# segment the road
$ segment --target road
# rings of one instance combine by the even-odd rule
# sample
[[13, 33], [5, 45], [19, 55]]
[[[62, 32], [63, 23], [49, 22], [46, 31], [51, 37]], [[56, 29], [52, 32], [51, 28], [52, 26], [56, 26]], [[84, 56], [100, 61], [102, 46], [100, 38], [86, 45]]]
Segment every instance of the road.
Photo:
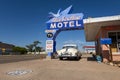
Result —
[[[0, 64], [0, 80], [120, 80], [120, 68], [118, 67], [107, 65], [103, 63], [98, 63], [90, 58], [91, 55], [83, 55], [81, 60], [79, 61], [69, 60], [65, 60], [61, 61], [57, 59], [54, 59], [50, 60], [44, 59], [30, 60], [17, 62], [2, 64]], [[14, 71], [16, 70], [32, 70], [32, 72], [22, 75], [8, 75], [7, 72]]]
[[22, 61], [30, 60], [39, 59], [45, 58], [47, 56], [44, 54], [38, 54], [36, 55], [0, 55], [0, 64], [5, 63], [17, 62]]

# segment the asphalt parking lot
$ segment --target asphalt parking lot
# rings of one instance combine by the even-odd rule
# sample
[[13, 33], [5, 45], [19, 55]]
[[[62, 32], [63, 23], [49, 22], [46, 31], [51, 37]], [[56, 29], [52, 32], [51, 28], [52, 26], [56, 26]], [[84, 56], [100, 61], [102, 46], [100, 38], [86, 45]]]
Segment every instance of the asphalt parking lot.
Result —
[[[0, 64], [0, 80], [119, 80], [120, 78], [120, 68], [118, 67], [107, 65], [103, 63], [97, 63], [96, 61], [88, 59], [91, 55], [83, 55], [81, 60], [79, 61], [69, 60], [65, 60], [61, 61], [57, 59], [48, 60], [46, 59], [39, 59], [23, 61], [15, 62], [10, 63]], [[32, 72], [21, 75], [9, 75], [6, 73], [16, 70], [29, 70]]]
[[46, 57], [46, 54], [39, 54], [35, 55], [0, 55], [0, 64], [10, 63], [14, 62], [25, 61], [29, 60], [42, 59]]

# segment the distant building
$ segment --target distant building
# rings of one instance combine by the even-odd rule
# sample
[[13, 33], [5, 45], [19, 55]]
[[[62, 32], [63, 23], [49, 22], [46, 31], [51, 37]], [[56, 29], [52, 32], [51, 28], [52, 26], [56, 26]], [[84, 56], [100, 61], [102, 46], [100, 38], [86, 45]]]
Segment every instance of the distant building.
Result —
[[83, 46], [84, 50], [85, 48], [85, 53], [95, 53], [95, 46]]
[[5, 43], [0, 42], [0, 55], [8, 54], [8, 53], [12, 52], [13, 47], [16, 47], [14, 45]]

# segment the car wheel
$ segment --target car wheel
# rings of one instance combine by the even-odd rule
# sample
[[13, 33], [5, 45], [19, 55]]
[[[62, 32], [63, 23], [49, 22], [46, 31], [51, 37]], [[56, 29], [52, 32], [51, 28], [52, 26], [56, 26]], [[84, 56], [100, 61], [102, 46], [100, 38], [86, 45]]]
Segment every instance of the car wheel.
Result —
[[59, 60], [63, 60], [62, 56], [61, 58], [60, 56]]
[[80, 57], [76, 57], [77, 60], [80, 60]]

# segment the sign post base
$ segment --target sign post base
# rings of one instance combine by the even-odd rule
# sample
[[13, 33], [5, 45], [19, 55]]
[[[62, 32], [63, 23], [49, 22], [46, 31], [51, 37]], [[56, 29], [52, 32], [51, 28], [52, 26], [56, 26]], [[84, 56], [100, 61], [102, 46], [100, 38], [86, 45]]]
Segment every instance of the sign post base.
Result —
[[50, 56], [46, 56], [46, 60], [52, 60], [52, 57]]

